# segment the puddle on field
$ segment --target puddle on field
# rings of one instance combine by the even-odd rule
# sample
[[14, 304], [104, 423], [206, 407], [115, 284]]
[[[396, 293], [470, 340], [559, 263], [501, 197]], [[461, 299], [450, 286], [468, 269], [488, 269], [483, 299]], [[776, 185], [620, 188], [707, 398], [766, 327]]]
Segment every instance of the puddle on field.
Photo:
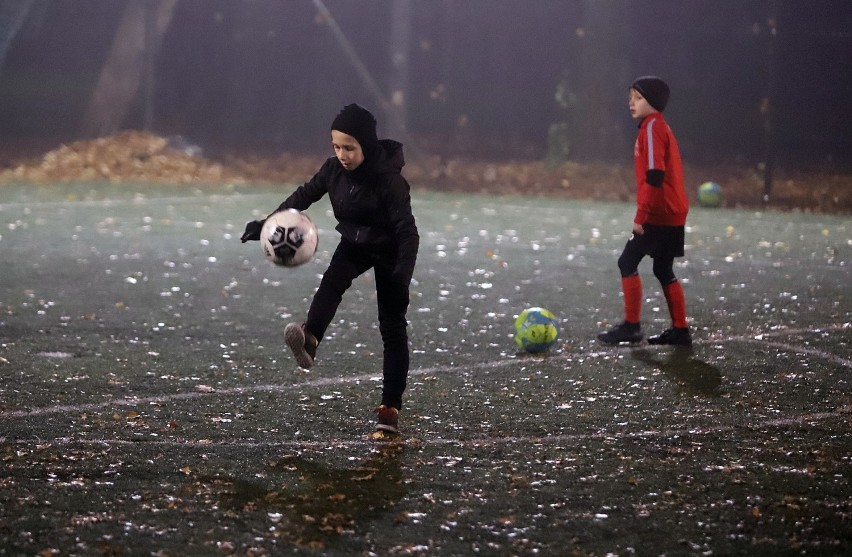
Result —
[[351, 468], [329, 466], [315, 459], [309, 459], [298, 454], [285, 456], [270, 463], [270, 478], [254, 481], [235, 478], [211, 478], [198, 480], [198, 489], [220, 489], [220, 506], [235, 513], [265, 511], [269, 531], [295, 544], [321, 549], [334, 542], [338, 537], [366, 530], [369, 523], [391, 511], [407, 492], [402, 470], [403, 443], [392, 443], [372, 451], [360, 464]]

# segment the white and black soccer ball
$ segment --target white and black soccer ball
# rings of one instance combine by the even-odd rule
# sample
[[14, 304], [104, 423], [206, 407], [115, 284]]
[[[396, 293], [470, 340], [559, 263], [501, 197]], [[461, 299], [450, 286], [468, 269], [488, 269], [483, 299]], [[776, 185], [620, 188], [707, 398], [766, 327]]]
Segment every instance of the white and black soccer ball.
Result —
[[318, 243], [318, 232], [316, 226], [306, 214], [294, 209], [286, 209], [270, 215], [266, 220], [261, 230], [260, 241], [264, 254], [268, 260], [277, 265], [289, 267], [299, 266], [311, 260], [315, 254]]

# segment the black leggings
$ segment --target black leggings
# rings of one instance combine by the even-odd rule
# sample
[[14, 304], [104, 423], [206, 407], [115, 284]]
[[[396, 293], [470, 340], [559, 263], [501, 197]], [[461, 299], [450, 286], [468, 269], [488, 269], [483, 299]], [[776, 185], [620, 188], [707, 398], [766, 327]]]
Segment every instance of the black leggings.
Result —
[[313, 298], [307, 318], [306, 327], [318, 340], [322, 339], [342, 300], [342, 296], [356, 278], [371, 268], [374, 269], [377, 297], [379, 327], [384, 346], [383, 357], [383, 381], [382, 404], [400, 408], [403, 394], [406, 387], [410, 359], [409, 352], [406, 315], [409, 302], [408, 285], [393, 281], [392, 274], [396, 259], [396, 252], [377, 252], [365, 249], [345, 240], [341, 240], [334, 253], [330, 263]]
[[[632, 276], [638, 274], [638, 268], [639, 264], [644, 257], [648, 255], [644, 247], [633, 236], [627, 243], [621, 255], [618, 260], [618, 266], [622, 277]], [[673, 270], [674, 257], [662, 255], [658, 255], [653, 258], [653, 274], [659, 281], [661, 285], [665, 286], [677, 280]]]

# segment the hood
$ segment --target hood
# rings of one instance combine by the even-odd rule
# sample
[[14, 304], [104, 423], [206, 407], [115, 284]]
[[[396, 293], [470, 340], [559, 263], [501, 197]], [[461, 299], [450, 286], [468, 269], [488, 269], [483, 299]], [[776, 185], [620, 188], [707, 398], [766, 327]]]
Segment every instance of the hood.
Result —
[[367, 160], [367, 166], [366, 170], [371, 174], [400, 174], [405, 163], [402, 143], [389, 139], [383, 139], [378, 142], [379, 147], [376, 152], [376, 156], [371, 160]]

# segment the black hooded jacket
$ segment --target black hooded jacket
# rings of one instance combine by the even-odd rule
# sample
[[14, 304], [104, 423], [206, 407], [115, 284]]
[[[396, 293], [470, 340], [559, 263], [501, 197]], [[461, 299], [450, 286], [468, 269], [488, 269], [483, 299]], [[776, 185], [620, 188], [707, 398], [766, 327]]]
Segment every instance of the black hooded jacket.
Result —
[[419, 236], [411, 207], [410, 186], [401, 173], [404, 162], [402, 144], [393, 140], [379, 140], [376, 152], [354, 171], [346, 171], [335, 156], [328, 158], [318, 172], [307, 182], [298, 188], [279, 206], [278, 210], [293, 208], [302, 211], [328, 194], [337, 223], [336, 229], [346, 241], [374, 251], [386, 251], [397, 254], [394, 275], [407, 284], [413, 274], [419, 243]]

